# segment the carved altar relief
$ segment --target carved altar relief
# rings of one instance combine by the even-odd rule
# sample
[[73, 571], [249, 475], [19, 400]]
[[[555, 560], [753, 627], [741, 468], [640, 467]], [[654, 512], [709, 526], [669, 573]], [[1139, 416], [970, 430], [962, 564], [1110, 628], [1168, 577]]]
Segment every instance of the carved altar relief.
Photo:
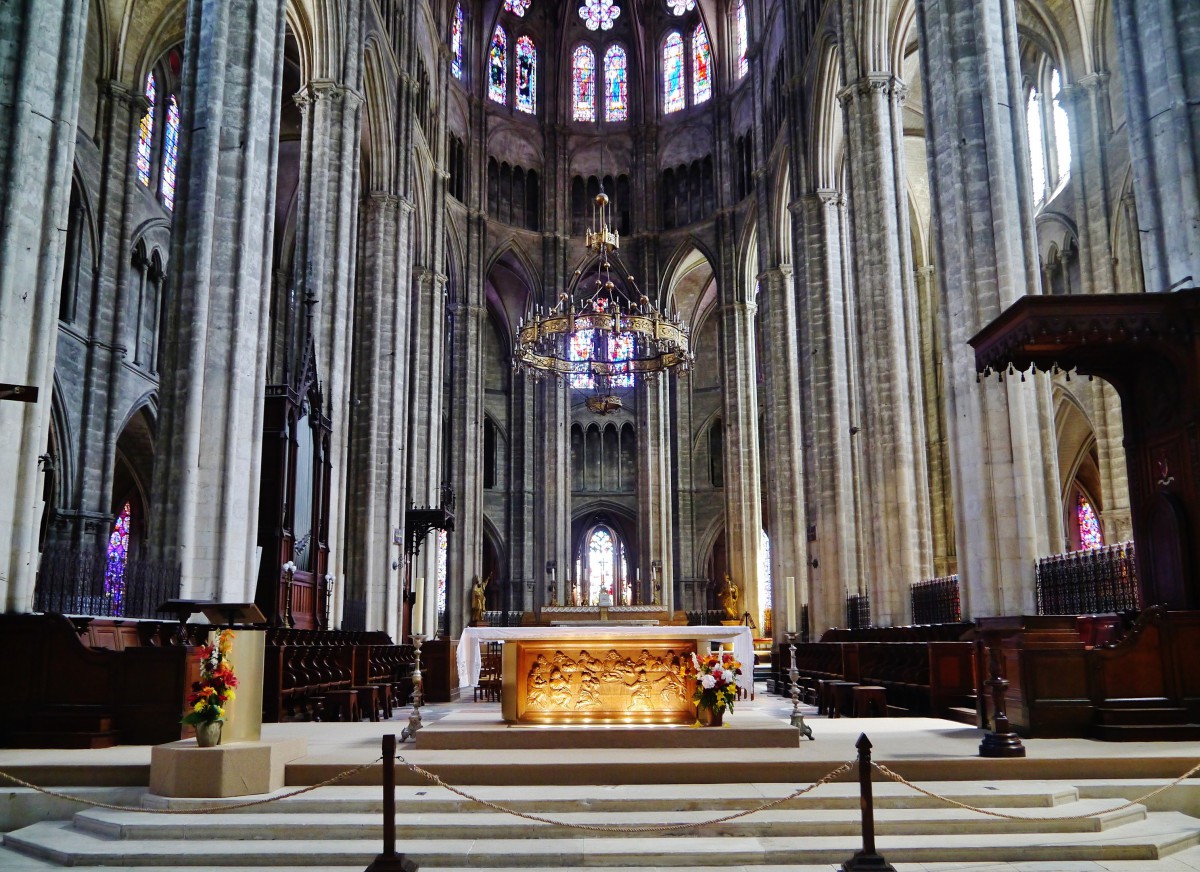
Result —
[[694, 688], [690, 665], [695, 642], [680, 640], [665, 643], [645, 641], [613, 642], [588, 639], [588, 646], [550, 642], [510, 642], [516, 649], [516, 675], [525, 692], [517, 697], [517, 720], [521, 722], [590, 723], [692, 723], [695, 709], [691, 701]]

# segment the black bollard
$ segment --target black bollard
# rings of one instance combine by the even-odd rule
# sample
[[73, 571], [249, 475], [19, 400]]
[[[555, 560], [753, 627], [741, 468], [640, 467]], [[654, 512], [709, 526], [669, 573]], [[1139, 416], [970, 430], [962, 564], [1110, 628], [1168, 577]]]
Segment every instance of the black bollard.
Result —
[[417, 863], [401, 854], [396, 854], [395, 764], [396, 738], [394, 734], [383, 735], [382, 743], [383, 761], [383, 852], [367, 868], [364, 872], [418, 872], [419, 868]]
[[864, 732], [856, 744], [859, 754], [860, 803], [862, 816], [862, 830], [863, 848], [842, 865], [842, 872], [896, 872], [893, 866], [887, 862], [885, 858], [876, 852], [874, 836], [871, 751], [872, 745]]

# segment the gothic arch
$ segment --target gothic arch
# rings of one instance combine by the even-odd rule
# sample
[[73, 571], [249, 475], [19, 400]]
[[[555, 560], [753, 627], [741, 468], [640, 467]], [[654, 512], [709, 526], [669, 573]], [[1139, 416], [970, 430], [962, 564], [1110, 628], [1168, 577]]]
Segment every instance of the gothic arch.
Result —
[[816, 51], [820, 59], [818, 63], [813, 91], [813, 103], [809, 138], [811, 183], [813, 190], [841, 190], [840, 158], [843, 148], [844, 129], [841, 120], [841, 108], [836, 96], [841, 86], [840, 53], [831, 36], [826, 34]]
[[[186, 4], [183, 0], [142, 0], [142, 2], [125, 4], [113, 67], [115, 77], [140, 92], [141, 84], [169, 48], [182, 44], [185, 38]], [[134, 26], [134, 17], [151, 22], [148, 27]]]
[[55, 507], [71, 505], [76, 489], [76, 469], [78, 454], [77, 442], [59, 374], [56, 369], [53, 378], [51, 409], [51, 426], [53, 430], [57, 452], [54, 461], [57, 468], [55, 486]]
[[396, 104], [392, 87], [393, 75], [384, 69], [391, 54], [380, 46], [378, 35], [372, 34], [367, 38], [363, 51], [363, 80], [364, 100], [362, 125], [364, 144], [362, 150], [366, 172], [361, 188], [364, 193], [393, 191], [395, 166], [395, 128], [390, 108]]

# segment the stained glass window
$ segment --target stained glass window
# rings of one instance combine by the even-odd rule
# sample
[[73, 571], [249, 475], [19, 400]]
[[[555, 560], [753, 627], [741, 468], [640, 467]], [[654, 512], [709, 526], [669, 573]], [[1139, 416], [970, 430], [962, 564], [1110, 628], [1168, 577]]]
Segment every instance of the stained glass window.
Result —
[[505, 0], [504, 5], [504, 9], [519, 16], [523, 16], [525, 12], [531, 5], [531, 0]]
[[745, 76], [749, 70], [748, 53], [748, 32], [747, 13], [745, 0], [738, 0], [734, 9], [735, 23], [735, 54], [737, 58], [737, 74], [739, 78]]
[[712, 96], [711, 63], [711, 48], [705, 27], [702, 22], [697, 24], [693, 34], [692, 43], [693, 85], [693, 104], [699, 104], [707, 101]]
[[772, 606], [771, 565], [770, 541], [766, 531], [761, 531], [758, 580], [759, 605], [758, 626], [765, 630], [766, 624], [766, 612], [771, 609], [773, 619], [774, 617]]
[[506, 33], [502, 26], [497, 26], [494, 33], [489, 52], [489, 74], [488, 95], [490, 99], [501, 104], [506, 104], [507, 42]]
[[113, 611], [119, 615], [125, 588], [124, 576], [128, 555], [131, 520], [131, 505], [127, 501], [116, 519], [108, 542], [104, 586], [104, 596], [110, 598]]
[[672, 32], [668, 36], [664, 45], [663, 54], [664, 98], [664, 112], [669, 113], [681, 110], [685, 107], [684, 57], [683, 37], [677, 32]]
[[620, 16], [621, 10], [615, 0], [584, 0], [578, 11], [587, 28], [594, 31], [598, 29], [607, 30], [611, 29], [615, 20]]
[[166, 124], [164, 132], [164, 153], [163, 166], [160, 189], [163, 202], [166, 208], [173, 211], [175, 203], [176, 183], [176, 175], [178, 159], [178, 143], [180, 119], [180, 113], [177, 98], [172, 94], [167, 109]]
[[1047, 179], [1042, 119], [1040, 108], [1040, 97], [1037, 89], [1032, 89], [1027, 102], [1026, 118], [1030, 155], [1030, 161], [1033, 199], [1035, 204], [1040, 203], [1046, 196]]
[[137, 149], [137, 168], [138, 178], [142, 185], [149, 187], [151, 179], [153, 139], [154, 135], [155, 113], [156, 85], [154, 74], [148, 73], [145, 84], [145, 96], [148, 102], [148, 107], [140, 122]]
[[439, 615], [445, 613], [447, 606], [447, 578], [448, 534], [446, 530], [438, 530], [437, 575], [437, 611]]
[[579, 45], [573, 53], [573, 118], [577, 121], [596, 121], [595, 101], [596, 97], [596, 58], [591, 48], [585, 45]]
[[456, 3], [453, 14], [451, 36], [451, 57], [452, 75], [461, 80], [465, 78], [465, 62], [464, 58], [465, 42], [465, 19], [461, 3]]
[[695, 9], [695, 0], [668, 0], [668, 4], [675, 15], [680, 16], [691, 10]]
[[536, 113], [536, 62], [537, 52], [532, 40], [528, 35], [520, 37], [517, 41], [515, 55], [516, 95], [516, 106], [518, 110], [531, 114]]
[[[608, 343], [608, 360], [613, 363], [623, 363], [632, 359], [634, 352], [634, 337], [632, 333], [623, 332], [610, 337]], [[618, 388], [633, 388], [634, 380], [633, 373], [628, 371], [628, 367], [622, 367], [623, 373], [611, 376], [611, 386]]]
[[1077, 514], [1080, 537], [1080, 547], [1084, 550], [1099, 548], [1103, 546], [1103, 537], [1098, 518], [1092, 504], [1081, 492], [1077, 499]]
[[[578, 330], [569, 337], [569, 360], [578, 362], [589, 361], [593, 355], [594, 330]], [[595, 385], [595, 380], [587, 366], [579, 366], [580, 371], [568, 375], [568, 382], [570, 387], [581, 390], [592, 389]]]
[[605, 590], [612, 596], [615, 571], [616, 555], [615, 543], [611, 531], [599, 526], [592, 534], [588, 542], [589, 604], [598, 605], [600, 590]]
[[604, 61], [605, 71], [605, 120], [610, 121], [624, 121], [628, 119], [629, 102], [628, 97], [628, 65], [626, 52], [621, 45], [612, 45], [606, 53]]

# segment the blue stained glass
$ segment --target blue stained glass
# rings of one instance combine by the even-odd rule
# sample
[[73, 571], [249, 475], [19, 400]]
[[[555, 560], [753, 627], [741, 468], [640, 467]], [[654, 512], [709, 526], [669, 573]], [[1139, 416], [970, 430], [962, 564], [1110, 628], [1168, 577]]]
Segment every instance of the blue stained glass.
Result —
[[451, 58], [452, 74], [461, 81], [465, 75], [464, 43], [465, 37], [465, 20], [461, 3], [456, 3], [452, 22], [451, 41]]
[[706, 30], [703, 23], [698, 23], [695, 29], [692, 42], [693, 64], [693, 104], [699, 104], [707, 101], [712, 96], [711, 62], [711, 49]]
[[536, 113], [536, 49], [532, 40], [529, 36], [523, 36], [517, 39], [515, 61], [516, 69], [516, 105], [518, 110], [531, 114]]
[[154, 134], [156, 89], [154, 73], [147, 74], [145, 85], [145, 96], [148, 102], [148, 107], [140, 122], [136, 157], [138, 178], [140, 183], [148, 187], [151, 179], [153, 138]]
[[507, 68], [507, 38], [505, 30], [501, 26], [497, 26], [494, 33], [489, 52], [489, 74], [488, 95], [491, 100], [501, 104], [506, 104]]
[[568, 375], [568, 384], [573, 388], [581, 390], [587, 390], [595, 387], [595, 380], [590, 372], [590, 368], [582, 364], [593, 359], [594, 330], [578, 330], [569, 337], [569, 360], [580, 363], [579, 371]]
[[663, 55], [664, 112], [669, 113], [681, 110], [685, 107], [684, 58], [683, 38], [678, 31], [669, 34], [664, 44]]
[[628, 97], [628, 64], [626, 52], [621, 45], [612, 45], [605, 54], [605, 89], [606, 93], [605, 116], [606, 121], [624, 121], [628, 119], [629, 104]]
[[[632, 333], [623, 332], [609, 338], [609, 362], [615, 364], [626, 363], [632, 359], [634, 354], [634, 337]], [[613, 387], [620, 388], [631, 388], [634, 384], [634, 376], [632, 372], [628, 371], [628, 367], [618, 367], [622, 372], [611, 377], [610, 382]]]
[[579, 45], [573, 53], [573, 85], [572, 89], [573, 117], [574, 121], [596, 121], [596, 58], [591, 48], [585, 45]]
[[173, 211], [175, 203], [176, 185], [176, 177], [178, 158], [178, 143], [180, 119], [180, 113], [177, 99], [173, 94], [168, 105], [166, 124], [164, 135], [164, 159], [160, 190], [163, 202], [167, 209]]
[[124, 575], [128, 558], [129, 538], [131, 522], [131, 505], [127, 501], [116, 519], [107, 545], [104, 587], [104, 595], [112, 601], [113, 610], [119, 614], [121, 609], [125, 587]]

